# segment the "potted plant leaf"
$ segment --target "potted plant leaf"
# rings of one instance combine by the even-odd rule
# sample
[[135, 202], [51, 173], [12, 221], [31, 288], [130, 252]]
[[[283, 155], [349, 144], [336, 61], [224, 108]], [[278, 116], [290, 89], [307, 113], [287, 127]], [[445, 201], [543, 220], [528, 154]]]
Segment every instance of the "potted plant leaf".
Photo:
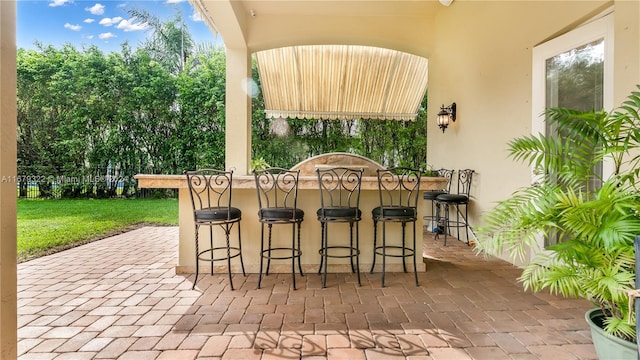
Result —
[[[537, 179], [533, 185], [517, 190], [511, 197], [498, 203], [484, 218], [484, 225], [479, 229], [477, 251], [494, 255], [508, 254], [514, 260], [527, 263], [519, 279], [525, 288], [534, 291], [547, 290], [554, 294], [587, 299], [595, 305], [595, 309], [585, 314], [588, 322], [595, 318], [596, 322], [592, 337], [600, 358], [637, 357], [635, 315], [629, 304], [628, 290], [635, 289], [634, 237], [640, 234], [640, 193], [639, 189], [640, 133], [640, 92], [634, 91], [620, 107], [610, 113], [603, 111], [579, 111], [561, 108], [553, 108], [546, 111], [546, 120], [555, 125], [560, 136], [525, 136], [509, 142], [510, 156], [533, 167]], [[620, 354], [600, 348], [596, 332], [600, 327], [607, 338], [616, 340], [631, 347]], [[614, 172], [602, 178], [596, 169], [603, 164], [611, 164]], [[540, 238], [555, 239], [555, 244], [541, 249]], [[528, 259], [529, 251], [533, 252], [533, 259]]]

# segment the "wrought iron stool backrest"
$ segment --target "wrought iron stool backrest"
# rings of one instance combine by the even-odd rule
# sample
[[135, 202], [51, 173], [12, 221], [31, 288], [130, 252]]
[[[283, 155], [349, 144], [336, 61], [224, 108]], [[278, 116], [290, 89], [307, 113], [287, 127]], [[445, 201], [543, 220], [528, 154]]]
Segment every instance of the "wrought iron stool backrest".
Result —
[[364, 170], [362, 168], [358, 169], [343, 167], [336, 167], [327, 169], [316, 169], [320, 191], [321, 205], [320, 216], [326, 217], [326, 208], [345, 208], [358, 209], [359, 207], [361, 182]]
[[404, 167], [393, 167], [395, 168], [381, 169], [377, 170], [380, 204], [383, 208], [382, 215], [384, 218], [384, 208], [389, 207], [408, 207], [417, 209], [417, 204], [419, 193], [421, 174], [421, 170]]
[[[271, 209], [275, 208], [284, 209], [293, 209], [297, 208], [297, 196], [298, 190], [299, 170], [292, 170], [275, 167], [262, 170], [254, 170], [254, 175], [256, 183], [260, 212], [260, 217], [263, 214], [262, 209]], [[296, 220], [296, 212], [292, 211], [292, 220]]]
[[229, 221], [233, 212], [231, 211], [232, 181], [233, 171], [228, 171], [213, 169], [199, 169], [201, 170], [184, 171], [190, 192], [191, 201], [194, 212], [198, 210], [216, 208], [221, 209], [226, 209], [227, 219]]
[[470, 169], [462, 169], [458, 171], [458, 195], [464, 195], [468, 197], [470, 196], [471, 187], [474, 170]]
[[447, 178], [448, 180], [444, 189], [442, 189], [448, 193], [449, 193], [451, 188], [453, 177], [454, 171], [455, 170], [442, 168], [437, 170], [438, 176], [441, 177]]

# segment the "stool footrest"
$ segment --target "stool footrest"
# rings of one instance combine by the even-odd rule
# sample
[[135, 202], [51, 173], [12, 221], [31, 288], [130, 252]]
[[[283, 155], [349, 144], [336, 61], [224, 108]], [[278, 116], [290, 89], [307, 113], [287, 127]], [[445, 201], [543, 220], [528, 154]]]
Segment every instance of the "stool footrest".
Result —
[[[393, 257], [408, 257], [413, 256], [414, 252], [413, 248], [398, 246], [394, 246], [389, 245], [385, 246], [378, 246], [374, 249], [374, 253], [377, 255]], [[393, 254], [389, 253], [383, 254], [382, 250], [386, 248], [387, 249], [402, 250], [406, 252], [405, 254]]]
[[[302, 252], [298, 249], [287, 248], [283, 247], [279, 247], [275, 248], [267, 249], [263, 250], [261, 255], [263, 258], [280, 260], [297, 258], [301, 257]], [[294, 254], [292, 255], [284, 256], [274, 256], [273, 253], [276, 251], [281, 252], [288, 251], [290, 254], [293, 250]], [[268, 253], [270, 252], [273, 254], [269, 255]]]
[[[324, 257], [341, 258], [350, 258], [358, 256], [360, 253], [360, 251], [354, 247], [344, 246], [328, 246], [330, 247], [323, 248], [319, 250], [319, 254]], [[330, 249], [336, 249], [349, 250], [350, 254], [346, 255], [343, 255], [329, 254]]]
[[223, 260], [232, 259], [241, 255], [240, 249], [236, 247], [229, 247], [228, 249], [231, 251], [237, 252], [234, 254], [229, 256], [219, 257], [220, 258], [203, 257], [202, 255], [209, 253], [213, 254], [214, 251], [219, 250], [227, 250], [227, 247], [216, 247], [208, 249], [199, 252], [197, 257], [199, 261], [208, 261], [210, 262], [215, 261], [219, 261]]

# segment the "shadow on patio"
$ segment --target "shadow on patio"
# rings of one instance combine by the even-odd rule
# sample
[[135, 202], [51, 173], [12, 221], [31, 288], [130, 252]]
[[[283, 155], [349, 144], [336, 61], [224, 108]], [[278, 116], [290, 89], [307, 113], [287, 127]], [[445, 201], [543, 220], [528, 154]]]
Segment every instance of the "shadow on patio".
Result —
[[550, 295], [525, 293], [515, 280], [520, 271], [506, 262], [478, 257], [463, 243], [451, 240], [446, 247], [430, 233], [424, 234], [427, 272], [419, 274], [421, 287], [415, 287], [412, 273], [388, 273], [386, 288], [380, 288], [380, 273], [363, 273], [362, 286], [358, 287], [353, 274], [330, 274], [326, 289], [321, 289], [321, 277], [314, 273], [306, 273], [297, 291], [290, 291], [291, 274], [273, 274], [263, 279], [263, 289], [257, 290], [257, 274], [234, 275], [238, 290], [228, 290], [226, 275], [204, 275], [194, 292], [191, 288], [193, 276], [176, 275], [174, 269], [178, 243], [178, 227], [147, 227], [20, 264], [18, 270], [18, 353], [20, 359], [88, 359], [109, 358], [132, 359], [268, 359], [272, 358], [385, 359], [393, 358], [438, 359], [595, 359], [596, 355], [583, 317], [590, 304], [580, 300], [565, 299]]

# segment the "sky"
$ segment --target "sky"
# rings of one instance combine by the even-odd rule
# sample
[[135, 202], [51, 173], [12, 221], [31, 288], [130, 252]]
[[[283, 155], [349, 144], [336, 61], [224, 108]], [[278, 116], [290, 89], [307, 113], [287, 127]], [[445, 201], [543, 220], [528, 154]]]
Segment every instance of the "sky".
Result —
[[58, 48], [67, 43], [74, 45], [78, 50], [95, 44], [104, 52], [120, 52], [122, 42], [128, 41], [132, 48], [137, 47], [151, 31], [147, 25], [129, 14], [128, 9], [146, 10], [163, 21], [174, 19], [178, 10], [182, 12], [185, 23], [196, 43], [222, 44], [222, 38], [215, 36], [194, 10], [191, 4], [186, 0], [22, 0], [17, 0], [17, 48], [34, 49], [36, 41], [46, 45], [52, 45]]

